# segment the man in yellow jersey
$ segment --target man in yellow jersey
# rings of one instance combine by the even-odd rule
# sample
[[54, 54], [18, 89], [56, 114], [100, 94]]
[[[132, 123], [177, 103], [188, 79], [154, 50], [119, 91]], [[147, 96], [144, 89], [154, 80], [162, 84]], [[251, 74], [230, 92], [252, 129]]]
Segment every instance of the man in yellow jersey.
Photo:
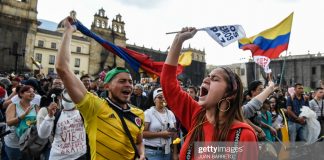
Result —
[[77, 78], [69, 67], [70, 59], [70, 46], [73, 32], [76, 30], [70, 23], [71, 19], [69, 16], [64, 23], [65, 29], [55, 66], [58, 74], [61, 78], [67, 91], [71, 98], [76, 104], [84, 119], [87, 134], [89, 138], [91, 160], [110, 159], [144, 159], [144, 146], [142, 140], [142, 134], [144, 127], [143, 123], [144, 119], [144, 114], [142, 110], [133, 107], [129, 104], [133, 86], [133, 82], [128, 70], [124, 68], [118, 67], [108, 72], [105, 78], [105, 87], [109, 92], [109, 97], [106, 99], [102, 99], [87, 91], [87, 90], [81, 81]]

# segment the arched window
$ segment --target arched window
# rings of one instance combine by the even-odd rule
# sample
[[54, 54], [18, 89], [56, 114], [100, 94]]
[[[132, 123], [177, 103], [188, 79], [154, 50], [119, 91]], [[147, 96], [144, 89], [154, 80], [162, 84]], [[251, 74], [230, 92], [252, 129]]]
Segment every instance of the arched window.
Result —
[[97, 20], [96, 25], [98, 27], [100, 27], [100, 20]]

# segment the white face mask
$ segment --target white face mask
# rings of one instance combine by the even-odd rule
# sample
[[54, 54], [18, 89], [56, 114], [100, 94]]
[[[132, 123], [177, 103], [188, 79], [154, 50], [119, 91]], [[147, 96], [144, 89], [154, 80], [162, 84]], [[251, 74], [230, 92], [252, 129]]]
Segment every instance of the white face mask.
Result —
[[67, 102], [64, 100], [62, 100], [62, 105], [64, 110], [70, 110], [74, 108], [75, 106], [75, 104], [73, 103]]
[[64, 110], [71, 110], [76, 107], [75, 106], [75, 105], [72, 101], [70, 97], [67, 93], [68, 92], [63, 91], [62, 98], [62, 105]]

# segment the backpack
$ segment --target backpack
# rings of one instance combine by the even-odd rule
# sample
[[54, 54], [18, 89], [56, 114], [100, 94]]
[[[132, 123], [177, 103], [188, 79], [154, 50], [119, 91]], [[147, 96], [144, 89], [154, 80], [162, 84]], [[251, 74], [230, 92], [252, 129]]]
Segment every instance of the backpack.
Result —
[[[55, 116], [53, 128], [52, 133], [53, 139], [54, 137], [54, 135], [56, 131], [57, 123], [61, 115], [62, 110], [60, 110], [56, 112], [54, 116]], [[90, 160], [91, 159], [90, 148], [88, 136], [88, 134], [86, 134], [86, 145], [87, 149], [86, 154], [85, 156], [87, 160]], [[79, 113], [82, 119], [83, 124], [84, 122], [84, 120], [82, 115], [79, 111]]]
[[19, 139], [19, 141], [20, 151], [33, 157], [39, 157], [44, 149], [48, 142], [48, 138], [44, 139], [40, 138], [38, 135], [37, 129], [36, 125], [31, 125], [22, 135]]

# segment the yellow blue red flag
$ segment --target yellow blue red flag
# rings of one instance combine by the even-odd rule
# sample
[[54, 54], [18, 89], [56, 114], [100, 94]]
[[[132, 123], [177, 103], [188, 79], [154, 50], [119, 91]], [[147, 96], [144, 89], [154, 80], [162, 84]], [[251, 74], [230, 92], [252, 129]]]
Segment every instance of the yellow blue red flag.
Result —
[[291, 13], [288, 17], [275, 26], [264, 31], [256, 35], [249, 38], [243, 38], [239, 40], [239, 48], [245, 50], [251, 50], [253, 58], [255, 56], [264, 56], [269, 58], [270, 59], [278, 58], [281, 52], [288, 49], [289, 40], [291, 31], [293, 17], [293, 13]]

